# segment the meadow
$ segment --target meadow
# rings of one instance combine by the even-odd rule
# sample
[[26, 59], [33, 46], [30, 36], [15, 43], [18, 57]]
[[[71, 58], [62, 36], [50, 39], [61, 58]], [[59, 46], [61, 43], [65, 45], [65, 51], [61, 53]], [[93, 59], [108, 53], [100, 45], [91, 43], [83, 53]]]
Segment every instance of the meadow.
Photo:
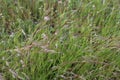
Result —
[[120, 80], [120, 0], [0, 0], [0, 80]]

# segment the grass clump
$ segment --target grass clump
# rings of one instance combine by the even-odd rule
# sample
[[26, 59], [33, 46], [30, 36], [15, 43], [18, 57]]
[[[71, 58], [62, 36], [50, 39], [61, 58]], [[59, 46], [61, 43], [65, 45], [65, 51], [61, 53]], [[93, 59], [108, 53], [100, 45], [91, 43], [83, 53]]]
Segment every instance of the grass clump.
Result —
[[120, 4], [119, 0], [91, 0], [93, 1], [87, 0], [0, 0], [0, 79], [4, 78], [6, 80], [119, 80], [120, 78], [120, 47], [120, 8], [119, 4]]

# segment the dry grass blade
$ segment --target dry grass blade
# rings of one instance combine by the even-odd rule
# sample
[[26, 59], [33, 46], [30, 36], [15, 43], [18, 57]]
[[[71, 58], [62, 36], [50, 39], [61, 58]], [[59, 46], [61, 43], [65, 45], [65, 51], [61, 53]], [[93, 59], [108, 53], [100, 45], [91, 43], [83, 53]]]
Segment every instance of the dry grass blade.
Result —
[[47, 44], [43, 45], [42, 43], [38, 42], [33, 42], [32, 44], [24, 46], [20, 48], [13, 49], [5, 50], [8, 52], [9, 51], [13, 51], [21, 53], [23, 51], [30, 51], [32, 49], [30, 48], [35, 48], [36, 47], [42, 49], [43, 52], [50, 53], [59, 53], [54, 50], [47, 48], [50, 46]]

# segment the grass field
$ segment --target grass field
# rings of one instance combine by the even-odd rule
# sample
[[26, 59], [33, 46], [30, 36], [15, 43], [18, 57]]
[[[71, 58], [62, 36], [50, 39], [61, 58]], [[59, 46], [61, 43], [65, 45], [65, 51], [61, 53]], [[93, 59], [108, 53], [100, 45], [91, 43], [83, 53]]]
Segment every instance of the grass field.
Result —
[[120, 80], [120, 0], [0, 0], [0, 80]]

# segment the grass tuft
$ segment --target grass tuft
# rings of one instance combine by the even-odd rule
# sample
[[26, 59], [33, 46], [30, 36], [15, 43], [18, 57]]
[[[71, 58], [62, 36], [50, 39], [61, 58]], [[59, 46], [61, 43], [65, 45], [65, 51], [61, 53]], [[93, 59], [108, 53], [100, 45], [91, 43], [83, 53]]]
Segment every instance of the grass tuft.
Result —
[[119, 57], [120, 57], [120, 0], [91, 0], [93, 1], [87, 0], [0, 0], [0, 80], [120, 80], [120, 61]]

